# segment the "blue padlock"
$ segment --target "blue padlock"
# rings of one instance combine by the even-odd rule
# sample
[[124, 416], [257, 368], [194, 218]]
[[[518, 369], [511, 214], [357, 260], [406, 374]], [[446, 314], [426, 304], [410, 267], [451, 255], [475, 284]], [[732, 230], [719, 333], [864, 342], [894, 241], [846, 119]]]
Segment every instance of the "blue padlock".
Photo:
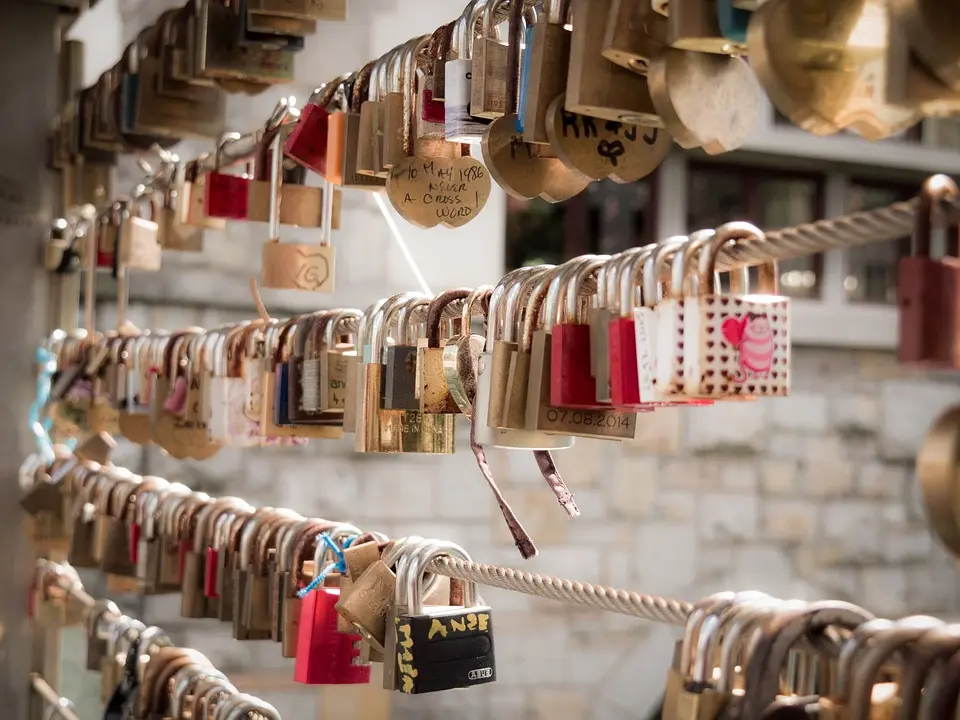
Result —
[[518, 106], [516, 120], [516, 130], [519, 134], [524, 132], [524, 125], [523, 121], [527, 99], [529, 84], [530, 70], [532, 53], [530, 51], [533, 41], [535, 24], [531, 23], [526, 26], [524, 37], [524, 46], [522, 54], [522, 61], [519, 92]]
[[721, 34], [730, 41], [739, 45], [745, 45], [747, 40], [747, 33], [751, 12], [747, 10], [738, 8], [733, 5], [733, 0], [717, 0], [717, 7], [718, 23]]

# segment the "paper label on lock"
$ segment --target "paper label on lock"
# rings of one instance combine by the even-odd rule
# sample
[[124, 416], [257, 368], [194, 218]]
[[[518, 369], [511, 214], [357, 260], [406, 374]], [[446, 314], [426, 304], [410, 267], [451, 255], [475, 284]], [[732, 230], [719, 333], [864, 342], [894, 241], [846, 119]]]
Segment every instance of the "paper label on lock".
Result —
[[639, 396], [642, 402], [647, 402], [659, 399], [656, 391], [657, 325], [656, 313], [653, 308], [643, 307], [634, 310], [635, 340], [639, 387]]

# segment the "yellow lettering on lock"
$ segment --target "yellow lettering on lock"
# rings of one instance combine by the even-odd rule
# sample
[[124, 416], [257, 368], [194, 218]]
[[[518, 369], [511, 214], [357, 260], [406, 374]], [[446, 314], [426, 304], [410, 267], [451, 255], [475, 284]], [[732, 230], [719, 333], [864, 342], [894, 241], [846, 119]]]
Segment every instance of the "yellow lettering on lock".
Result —
[[[455, 618], [451, 618], [450, 621], [451, 629], [456, 632], [462, 632], [466, 631], [468, 627], [468, 622], [467, 624], [462, 616], [459, 620]], [[468, 621], [470, 616], [467, 616]], [[470, 629], [473, 630], [472, 626]]]
[[433, 619], [431, 626], [428, 632], [428, 640], [432, 640], [438, 633], [444, 638], [446, 638], [448, 633], [447, 629], [439, 619]]

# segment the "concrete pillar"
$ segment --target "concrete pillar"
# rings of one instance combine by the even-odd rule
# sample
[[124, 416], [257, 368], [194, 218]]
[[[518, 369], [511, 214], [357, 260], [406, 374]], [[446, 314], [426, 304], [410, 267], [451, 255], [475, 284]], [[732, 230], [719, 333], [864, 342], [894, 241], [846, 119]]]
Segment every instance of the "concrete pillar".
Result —
[[8, 0], [0, 4], [0, 45], [3, 49], [0, 65], [0, 95], [3, 99], [3, 129], [0, 133], [0, 338], [0, 478], [4, 478], [0, 487], [0, 575], [5, 587], [0, 597], [0, 706], [4, 717], [27, 718], [30, 688], [28, 677], [32, 661], [31, 625], [24, 618], [34, 561], [22, 525], [22, 512], [19, 506], [18, 467], [33, 444], [25, 421], [34, 393], [34, 351], [46, 331], [47, 278], [39, 263], [41, 244], [51, 222], [57, 184], [53, 173], [46, 168], [46, 137], [56, 107], [58, 62], [55, 50], [55, 29], [59, 10], [52, 6], [29, 0]]

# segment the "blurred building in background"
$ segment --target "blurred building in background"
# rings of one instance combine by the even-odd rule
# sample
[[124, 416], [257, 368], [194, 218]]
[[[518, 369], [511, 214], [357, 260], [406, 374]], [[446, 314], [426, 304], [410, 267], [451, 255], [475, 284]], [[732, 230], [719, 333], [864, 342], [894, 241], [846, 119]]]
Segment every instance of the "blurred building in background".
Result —
[[[720, 589], [761, 589], [784, 597], [832, 597], [857, 601], [879, 614], [927, 612], [949, 615], [960, 608], [954, 561], [930, 539], [913, 474], [913, 454], [929, 423], [942, 407], [960, 400], [960, 383], [901, 369], [896, 362], [895, 262], [910, 246], [904, 241], [830, 253], [780, 265], [781, 288], [793, 303], [794, 389], [791, 398], [642, 414], [636, 441], [619, 445], [582, 441], [557, 459], [584, 515], [567, 521], [526, 453], [492, 452], [493, 472], [541, 550], [526, 570], [692, 600]], [[481, 217], [461, 230], [420, 230], [401, 222], [400, 228], [433, 289], [493, 282], [508, 269], [529, 263], [558, 262], [582, 252], [608, 253], [732, 220], [747, 220], [771, 229], [908, 199], [930, 172], [960, 173], [960, 131], [955, 123], [927, 123], [898, 139], [872, 144], [850, 135], [816, 138], [780, 121], [771, 107], [746, 150], [720, 157], [677, 151], [648, 180], [630, 185], [599, 183], [563, 206], [509, 201], [496, 189]], [[151, 598], [139, 612], [201, 649], [243, 687], [275, 703], [286, 718], [335, 718], [352, 707], [361, 714], [392, 700], [392, 718], [483, 720], [520, 717], [616, 720], [641, 717], [659, 700], [676, 630], [495, 590], [483, 591], [495, 610], [498, 682], [476, 690], [413, 698], [354, 688], [314, 688], [292, 684], [291, 665], [270, 642], [237, 643], [214, 621], [182, 621], [175, 602]], [[207, 463], [181, 463], [138, 448], [124, 448], [120, 462], [200, 488], [385, 531], [446, 538], [460, 543], [480, 562], [522, 565], [469, 451], [466, 425], [460, 427], [460, 451], [453, 457], [358, 456], [348, 443], [317, 442], [297, 450], [225, 450]], [[209, 233], [202, 257], [164, 257], [164, 271], [135, 281], [130, 318], [141, 327], [207, 326], [254, 315], [247, 280], [258, 273], [265, 225], [232, 225], [226, 233]], [[441, 0], [352, 0], [348, 24], [323, 27], [297, 61], [297, 86], [287, 91], [304, 100], [317, 84], [355, 68], [398, 43], [452, 19], [460, 7]], [[345, 194], [343, 228], [335, 234], [338, 293], [332, 297], [264, 293], [273, 315], [332, 306], [365, 307], [377, 298], [416, 286], [375, 203], [366, 194]], [[87, 83], [118, 58], [124, 44], [173, 1], [104, 0], [73, 32], [87, 43]], [[231, 129], [248, 130], [263, 122], [279, 95], [230, 99]], [[103, 328], [114, 322], [107, 288], [98, 315]], [[138, 177], [128, 167], [114, 186], [123, 189]], [[94, 676], [77, 671], [75, 680], [95, 689]], [[184, 158], [201, 149], [194, 145], [178, 149]]]

